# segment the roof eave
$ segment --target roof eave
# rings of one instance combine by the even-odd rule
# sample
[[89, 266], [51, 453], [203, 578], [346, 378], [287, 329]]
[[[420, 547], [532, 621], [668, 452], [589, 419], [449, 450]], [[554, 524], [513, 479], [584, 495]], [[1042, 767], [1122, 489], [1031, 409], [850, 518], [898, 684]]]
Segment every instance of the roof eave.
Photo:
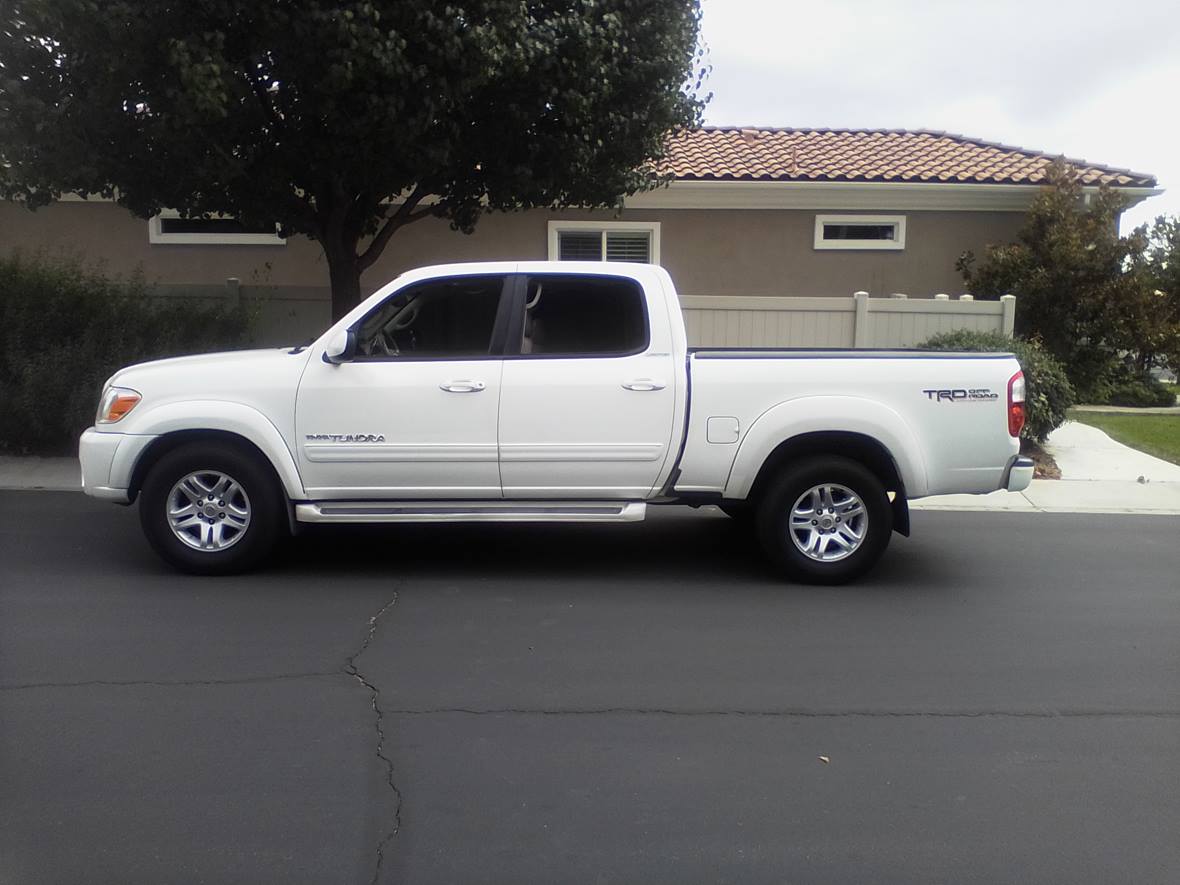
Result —
[[[1039, 184], [956, 183], [936, 182], [720, 180], [675, 179], [667, 186], [626, 198], [625, 207], [636, 209], [750, 209], [857, 210], [1024, 211], [1044, 186]], [[1164, 191], [1159, 187], [1111, 185], [1129, 199], [1131, 207]], [[1084, 193], [1097, 193], [1100, 187], [1088, 185], [1083, 187]]]

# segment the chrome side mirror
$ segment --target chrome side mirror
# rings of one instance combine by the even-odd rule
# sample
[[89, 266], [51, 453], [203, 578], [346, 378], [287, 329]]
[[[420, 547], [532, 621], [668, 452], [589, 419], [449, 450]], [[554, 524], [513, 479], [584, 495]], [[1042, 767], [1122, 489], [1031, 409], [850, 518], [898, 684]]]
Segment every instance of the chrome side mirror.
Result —
[[349, 361], [355, 355], [357, 340], [355, 330], [348, 329], [336, 332], [327, 342], [323, 355], [324, 362], [336, 365]]

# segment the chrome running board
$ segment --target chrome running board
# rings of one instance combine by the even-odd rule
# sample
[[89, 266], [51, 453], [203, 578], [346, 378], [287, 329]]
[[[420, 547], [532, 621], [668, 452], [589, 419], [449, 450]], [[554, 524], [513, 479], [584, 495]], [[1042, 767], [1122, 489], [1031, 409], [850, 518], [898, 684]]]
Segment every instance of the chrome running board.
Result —
[[542, 501], [512, 502], [442, 502], [333, 501], [295, 504], [295, 519], [301, 523], [488, 522], [636, 522], [645, 519], [646, 502]]

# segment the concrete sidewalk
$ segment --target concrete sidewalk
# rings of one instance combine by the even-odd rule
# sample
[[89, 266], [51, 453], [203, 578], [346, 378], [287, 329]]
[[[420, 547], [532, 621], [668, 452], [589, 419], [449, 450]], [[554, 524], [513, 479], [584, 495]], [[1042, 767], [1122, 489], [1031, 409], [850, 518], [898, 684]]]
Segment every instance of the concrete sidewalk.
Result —
[[1062, 473], [1061, 480], [1036, 480], [1022, 493], [997, 492], [982, 496], [970, 495], [935, 496], [912, 502], [913, 509], [1115, 513], [1180, 515], [1180, 466], [1145, 454], [1115, 441], [1099, 429], [1076, 422], [1068, 421], [1049, 436], [1045, 449], [1056, 461]]
[[1131, 407], [1100, 405], [1077, 405], [1072, 407], [1072, 411], [1102, 414], [1126, 414], [1173, 415], [1180, 416], [1180, 405], [1168, 407]]
[[0, 456], [0, 489], [32, 489], [81, 491], [80, 467], [77, 458], [55, 458]]
[[[938, 510], [1110, 513], [1180, 515], [1180, 466], [1145, 454], [1114, 441], [1101, 430], [1075, 422], [1067, 422], [1051, 435], [1045, 449], [1055, 458], [1062, 472], [1062, 480], [1036, 480], [1022, 493], [996, 492], [986, 495], [946, 495], [912, 501], [913, 509]], [[5, 456], [0, 457], [0, 489], [81, 490], [78, 460], [71, 458], [29, 458]]]

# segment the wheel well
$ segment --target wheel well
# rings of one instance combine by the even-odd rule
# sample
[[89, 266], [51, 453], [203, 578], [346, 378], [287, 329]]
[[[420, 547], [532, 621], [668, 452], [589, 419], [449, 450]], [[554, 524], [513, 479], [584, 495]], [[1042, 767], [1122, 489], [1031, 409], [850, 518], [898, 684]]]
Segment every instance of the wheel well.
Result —
[[895, 462], [889, 451], [877, 440], [861, 433], [828, 431], [803, 434], [787, 439], [774, 449], [763, 463], [748, 495], [748, 500], [756, 502], [767, 484], [787, 463], [811, 456], [842, 456], [861, 463], [875, 475], [887, 491], [895, 493], [895, 499], [905, 505], [905, 489]]
[[141, 490], [148, 471], [165, 455], [183, 445], [198, 441], [214, 441], [233, 446], [259, 459], [269, 470], [278, 488], [286, 498], [286, 492], [280, 477], [266, 454], [254, 443], [245, 437], [228, 431], [198, 429], [175, 431], [162, 435], [153, 441], [140, 456], [133, 469], [128, 490], [129, 501], [133, 503]]

